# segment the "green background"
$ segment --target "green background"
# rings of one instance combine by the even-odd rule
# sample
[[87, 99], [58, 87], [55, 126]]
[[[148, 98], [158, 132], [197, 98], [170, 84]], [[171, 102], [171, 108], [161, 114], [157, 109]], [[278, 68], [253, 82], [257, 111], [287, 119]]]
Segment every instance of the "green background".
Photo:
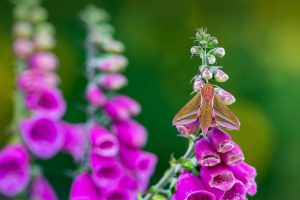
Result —
[[[154, 0], [150, 1], [140, 0], [109, 0], [103, 1], [71, 0], [45, 0], [43, 5], [48, 9], [51, 21], [56, 27], [58, 44], [55, 50], [61, 61], [61, 66], [58, 72], [62, 80], [61, 87], [68, 102], [68, 110], [64, 119], [73, 122], [85, 122], [84, 110], [85, 104], [83, 93], [86, 82], [83, 75], [84, 67], [84, 56], [83, 45], [84, 29], [77, 16], [86, 3], [94, 3], [109, 11], [112, 17], [111, 21], [116, 30], [116, 37], [126, 45], [126, 54], [131, 62], [125, 73], [129, 80], [129, 85], [122, 92], [136, 98], [143, 105], [143, 113], [136, 119], [146, 126], [149, 132], [149, 138], [146, 149], [159, 155], [159, 161], [153, 181], [157, 180], [168, 166], [168, 162], [171, 152], [180, 157], [186, 148], [186, 141], [176, 136], [178, 131], [170, 124], [174, 115], [190, 98], [191, 86], [189, 82], [195, 74], [200, 61], [197, 57], [191, 59], [189, 50], [192, 45], [192, 37], [197, 27], [207, 27], [210, 33], [218, 38], [221, 46], [225, 47], [227, 55], [218, 62], [230, 76], [230, 80], [221, 86], [236, 96], [237, 102], [231, 107], [242, 122], [241, 132], [231, 132], [234, 138], [243, 148], [247, 161], [258, 168], [258, 194], [252, 199], [261, 200], [299, 200], [300, 178], [300, 164], [299, 147], [300, 135], [298, 129], [299, 120], [300, 48], [299, 2], [290, 0], [282, 1], [260, 0], [211, 0]], [[0, 5], [0, 144], [3, 146], [8, 137], [6, 131], [12, 116], [12, 93], [14, 86], [14, 74], [13, 57], [11, 50], [12, 37], [10, 32], [12, 21], [11, 6], [6, 0], [1, 0]], [[46, 169], [46, 175], [57, 191], [60, 199], [67, 199], [71, 178], [66, 177], [75, 166], [69, 156], [61, 154], [51, 160], [42, 164]], [[71, 170], [61, 171], [66, 168]]]

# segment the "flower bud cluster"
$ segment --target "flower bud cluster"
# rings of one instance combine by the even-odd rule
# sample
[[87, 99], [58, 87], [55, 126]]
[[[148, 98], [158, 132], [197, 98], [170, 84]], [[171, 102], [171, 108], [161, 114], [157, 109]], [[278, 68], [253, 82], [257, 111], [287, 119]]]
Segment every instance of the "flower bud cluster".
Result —
[[172, 199], [177, 200], [203, 199], [218, 200], [247, 199], [246, 195], [248, 194], [252, 196], [256, 194], [256, 184], [255, 182], [256, 172], [255, 168], [244, 162], [244, 155], [240, 147], [232, 141], [231, 137], [225, 132], [218, 128], [214, 128], [209, 131], [207, 138], [202, 138], [195, 143], [195, 153], [197, 162], [200, 166], [199, 171], [199, 175], [196, 175], [186, 170], [182, 171], [178, 179], [176, 191]]
[[202, 29], [198, 29], [196, 35], [195, 40], [198, 44], [197, 46], [193, 46], [191, 49], [191, 54], [197, 56], [198, 56], [203, 60], [203, 64], [198, 68], [200, 68], [200, 72], [198, 76], [200, 78], [204, 80], [205, 81], [212, 79], [213, 79], [218, 82], [223, 82], [228, 81], [229, 77], [226, 73], [221, 70], [222, 66], [215, 66], [217, 59], [225, 56], [225, 49], [221, 47], [217, 47], [218, 43], [218, 39], [214, 37], [207, 33], [206, 29], [200, 28]]
[[89, 120], [87, 124], [87, 130], [89, 146], [88, 151], [88, 164], [91, 172], [87, 171], [81, 172], [75, 179], [72, 186], [70, 197], [71, 200], [80, 199], [122, 199], [135, 200], [138, 192], [143, 192], [147, 188], [149, 180], [154, 170], [157, 160], [154, 154], [141, 150], [141, 148], [145, 146], [147, 138], [147, 131], [143, 126], [132, 118], [140, 113], [141, 108], [138, 102], [128, 96], [116, 93], [127, 84], [127, 79], [121, 72], [127, 67], [128, 61], [122, 54], [124, 50], [123, 45], [112, 37], [112, 29], [106, 22], [108, 16], [106, 12], [90, 5], [80, 16], [88, 28], [87, 44], [87, 62], [88, 84], [86, 92], [86, 98], [88, 102]]

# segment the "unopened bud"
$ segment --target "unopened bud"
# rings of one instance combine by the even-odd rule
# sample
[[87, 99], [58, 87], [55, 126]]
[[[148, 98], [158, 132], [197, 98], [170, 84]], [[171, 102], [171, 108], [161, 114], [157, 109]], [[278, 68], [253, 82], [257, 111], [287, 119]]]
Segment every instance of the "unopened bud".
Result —
[[22, 38], [28, 38], [30, 37], [32, 33], [32, 29], [31, 24], [25, 21], [19, 21], [21, 22], [17, 22], [13, 27], [13, 32], [15, 36], [15, 37]]
[[199, 43], [200, 46], [203, 47], [207, 47], [207, 41], [205, 40], [201, 40]]
[[207, 55], [207, 60], [208, 64], [212, 65], [213, 64], [216, 62], [216, 57], [213, 55], [209, 55], [211, 54]]
[[229, 78], [229, 77], [226, 73], [219, 69], [217, 69], [215, 75], [214, 74], [214, 79], [218, 82], [224, 82], [228, 80]]
[[51, 35], [55, 34], [55, 30], [52, 24], [45, 22], [44, 23], [38, 24], [37, 23], [36, 28], [35, 30], [36, 34], [44, 34]]
[[56, 44], [55, 38], [51, 35], [47, 34], [38, 34], [36, 35], [35, 35], [33, 39], [35, 47], [37, 48], [35, 49], [42, 50], [49, 50], [53, 48]]
[[197, 46], [193, 46], [190, 50], [192, 55], [196, 55], [200, 54], [200, 48]]
[[233, 104], [236, 100], [234, 96], [230, 93], [220, 88], [216, 89], [216, 94], [225, 105], [229, 105]]
[[218, 41], [217, 38], [214, 37], [210, 38], [210, 39], [208, 43], [208, 47], [211, 48], [216, 47], [214, 46], [218, 45]]
[[200, 91], [201, 87], [202, 89], [203, 83], [203, 82], [200, 77], [197, 77], [194, 82], [193, 87], [194, 91], [196, 92]]
[[33, 9], [30, 12], [30, 18], [33, 23], [38, 23], [43, 21], [46, 20], [47, 16], [48, 18], [48, 14], [46, 10], [47, 9], [45, 9], [41, 7], [37, 7]]
[[213, 49], [210, 53], [218, 58], [220, 58], [224, 56], [225, 54], [225, 49], [220, 47], [216, 47], [218, 48]]
[[105, 51], [113, 53], [120, 53], [124, 52], [125, 48], [123, 44], [123, 43], [120, 42], [115, 40], [106, 40], [108, 41], [104, 43], [103, 47]]
[[207, 67], [203, 69], [201, 73], [202, 77], [207, 80], [211, 79], [212, 77], [212, 73]]

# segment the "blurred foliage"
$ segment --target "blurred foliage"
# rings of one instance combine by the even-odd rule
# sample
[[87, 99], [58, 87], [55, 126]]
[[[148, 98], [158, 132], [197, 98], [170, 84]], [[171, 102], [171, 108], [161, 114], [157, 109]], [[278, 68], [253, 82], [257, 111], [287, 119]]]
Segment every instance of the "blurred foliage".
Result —
[[[300, 2], [291, 0], [283, 1], [259, 0], [230, 0], [226, 1], [188, 0], [143, 1], [129, 0], [90, 0], [89, 3], [95, 3], [109, 12], [116, 30], [116, 37], [125, 43], [130, 64], [126, 74], [129, 79], [129, 86], [122, 91], [137, 99], [143, 105], [143, 113], [138, 119], [149, 129], [149, 138], [147, 149], [159, 155], [160, 161], [152, 181], [156, 181], [167, 167], [170, 154], [181, 155], [187, 145], [183, 139], [176, 137], [177, 131], [171, 125], [171, 120], [176, 112], [190, 99], [191, 86], [189, 82], [194, 75], [200, 62], [197, 58], [190, 59], [189, 49], [192, 45], [190, 38], [194, 33], [196, 28], [204, 26], [209, 28], [209, 32], [217, 37], [221, 45], [225, 47], [227, 55], [219, 62], [231, 78], [223, 87], [236, 96], [237, 102], [232, 107], [242, 123], [241, 131], [231, 133], [244, 149], [247, 160], [258, 168], [258, 178], [259, 190], [258, 195], [251, 199], [293, 200], [298, 199], [300, 159], [298, 155], [300, 135], [298, 129], [300, 92], [297, 88], [300, 84], [300, 56], [300, 41], [298, 37], [300, 32], [299, 17]], [[74, 122], [81, 122], [85, 120], [84, 107], [85, 103], [83, 93], [86, 82], [83, 75], [84, 54], [83, 45], [84, 29], [78, 19], [78, 13], [88, 1], [78, 0], [72, 2], [53, 0], [45, 0], [44, 5], [49, 11], [50, 19], [57, 28], [58, 45], [56, 51], [61, 59], [61, 66], [59, 73], [62, 79], [61, 86], [69, 106], [65, 119]], [[14, 83], [13, 59], [10, 48], [12, 39], [10, 31], [12, 21], [11, 12], [12, 8], [7, 1], [1, 1], [0, 6], [0, 83], [0, 144], [4, 144], [7, 138], [6, 129], [11, 119], [12, 107], [11, 97]], [[63, 189], [71, 183], [71, 178], [65, 178], [75, 166], [67, 155], [60, 154], [48, 162], [40, 162], [46, 169], [46, 174], [58, 192], [61, 199], [67, 199], [68, 191]], [[63, 167], [71, 170], [58, 174]]]

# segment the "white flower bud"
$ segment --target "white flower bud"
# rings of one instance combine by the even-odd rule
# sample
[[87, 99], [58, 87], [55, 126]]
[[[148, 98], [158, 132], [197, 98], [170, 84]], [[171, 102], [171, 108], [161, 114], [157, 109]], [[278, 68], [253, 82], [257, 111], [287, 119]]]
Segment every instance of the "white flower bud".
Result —
[[218, 45], [218, 42], [217, 38], [213, 37], [212, 39], [211, 37], [208, 43], [208, 47], [211, 48], [216, 47], [214, 46]]
[[19, 21], [21, 22], [17, 22], [13, 27], [13, 32], [15, 36], [15, 37], [24, 38], [29, 38], [31, 36], [32, 32], [32, 28], [31, 24], [25, 21]]
[[225, 54], [225, 49], [220, 47], [216, 47], [218, 48], [213, 49], [210, 53], [218, 58], [220, 58], [224, 56]]
[[211, 79], [212, 77], [212, 73], [207, 67], [203, 69], [201, 73], [202, 77], [207, 80]]
[[200, 77], [197, 77], [194, 81], [193, 88], [195, 92], [201, 91], [199, 90], [202, 88], [203, 84], [203, 82]]
[[193, 46], [190, 50], [190, 51], [192, 55], [196, 55], [199, 54], [200, 50], [198, 46]]
[[229, 77], [226, 73], [219, 69], [217, 69], [215, 75], [214, 74], [214, 79], [218, 82], [224, 82], [228, 80], [229, 78]]
[[216, 59], [214, 55], [209, 55], [211, 54], [207, 55], [207, 60], [208, 64], [212, 65], [213, 64], [216, 62]]
[[216, 89], [216, 94], [225, 105], [229, 105], [233, 104], [236, 100], [234, 96], [230, 93], [220, 88]]

